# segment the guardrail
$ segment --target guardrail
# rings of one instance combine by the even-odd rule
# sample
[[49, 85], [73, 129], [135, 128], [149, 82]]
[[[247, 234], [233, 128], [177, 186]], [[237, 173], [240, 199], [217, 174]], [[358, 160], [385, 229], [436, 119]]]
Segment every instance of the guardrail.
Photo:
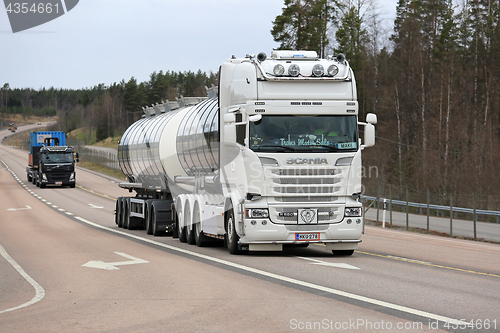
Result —
[[[425, 204], [421, 203], [409, 202], [385, 198], [379, 198], [379, 201], [383, 203], [383, 202], [395, 204], [397, 205], [413, 207], [425, 209], [433, 209], [443, 211], [450, 211], [454, 213], [456, 212], [483, 215], [497, 216], [497, 223], [500, 223], [500, 211], [496, 211], [484, 210], [469, 208], [458, 207], [437, 205], [433, 204]], [[363, 196], [364, 198], [375, 201], [378, 197], [367, 196]]]
[[[481, 209], [459, 207], [431, 204], [430, 202], [426, 203], [419, 203], [388, 198], [368, 196], [362, 196], [363, 199], [372, 201], [365, 209], [364, 213], [366, 213], [372, 206], [377, 209], [376, 219], [377, 225], [380, 220], [379, 212], [382, 204], [383, 216], [382, 223], [382, 227], [385, 227], [386, 223], [386, 211], [390, 210], [390, 218], [389, 223], [392, 228], [393, 222], [392, 215], [393, 209], [392, 205], [404, 206], [402, 210], [406, 215], [406, 229], [409, 230], [409, 208], [411, 207], [420, 209], [420, 215], [423, 215], [422, 212], [425, 208], [427, 215], [427, 231], [429, 234], [430, 226], [430, 210], [436, 210], [439, 218], [439, 211], [445, 211], [449, 212], [449, 235], [453, 237], [453, 214], [460, 213], [472, 214], [473, 218], [473, 235], [475, 241], [477, 238], [477, 216], [480, 215], [496, 216], [496, 224], [500, 223], [500, 211], [485, 210]], [[475, 206], [475, 199], [474, 201], [473, 206]]]
[[99, 164], [107, 168], [112, 169], [117, 171], [121, 171], [119, 166], [117, 153], [96, 150], [83, 147], [78, 148], [79, 155], [81, 160], [87, 161]]

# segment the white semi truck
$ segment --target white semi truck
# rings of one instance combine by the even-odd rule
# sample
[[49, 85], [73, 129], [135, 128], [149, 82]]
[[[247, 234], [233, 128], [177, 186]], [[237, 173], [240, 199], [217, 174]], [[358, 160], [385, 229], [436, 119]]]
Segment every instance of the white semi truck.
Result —
[[[366, 123], [358, 121], [358, 107], [355, 77], [343, 54], [320, 60], [315, 51], [273, 51], [269, 58], [264, 54], [229, 59], [220, 66], [218, 86], [213, 88], [208, 98], [196, 100], [182, 99], [177, 103], [168, 102], [145, 108], [145, 115], [127, 129], [120, 141], [118, 151], [120, 167], [129, 181], [118, 185], [137, 194], [133, 197], [119, 197], [116, 204], [116, 224], [124, 228], [143, 228], [152, 235], [171, 233], [181, 241], [202, 246], [212, 240], [224, 240], [230, 253], [235, 254], [244, 251], [281, 251], [284, 245], [305, 246], [312, 243], [323, 244], [335, 254], [351, 255], [358, 246], [363, 230], [362, 204], [360, 200], [362, 171], [361, 154], [363, 149], [375, 145], [376, 114], [367, 114]], [[358, 137], [358, 126], [364, 130], [363, 141]]]

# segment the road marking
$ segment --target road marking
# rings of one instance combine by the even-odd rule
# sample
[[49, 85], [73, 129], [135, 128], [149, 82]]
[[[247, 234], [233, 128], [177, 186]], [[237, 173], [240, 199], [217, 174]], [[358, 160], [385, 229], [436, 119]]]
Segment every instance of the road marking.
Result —
[[399, 259], [405, 261], [418, 263], [427, 264], [432, 264], [429, 262], [421, 261], [413, 259], [406, 258], [402, 257], [388, 255], [387, 257], [394, 259]]
[[72, 215], [70, 216], [75, 215], [73, 213], [69, 212], [64, 212], [68, 215]]
[[101, 209], [104, 207], [102, 206], [97, 206], [89, 203], [88, 205], [92, 206], [90, 207], [93, 208]]
[[6, 209], [9, 211], [14, 211], [25, 210], [29, 210], [33, 209], [29, 206], [27, 204], [25, 208], [12, 208]]
[[61, 208], [57, 209], [62, 212], [66, 211], [65, 210]]
[[0, 253], [18, 272], [24, 279], [34, 287], [36, 293], [35, 294], [31, 301], [25, 303], [15, 307], [0, 311], [0, 314], [16, 310], [27, 307], [36, 303], [42, 300], [45, 296], [45, 292], [44, 288], [28, 275], [24, 270], [15, 260], [11, 258], [2, 246], [0, 244]]
[[106, 198], [111, 200], [116, 201], [116, 199], [106, 195], [102, 194], [96, 192], [85, 188], [79, 185], [76, 185], [76, 187], [83, 190], [96, 195]]
[[134, 257], [124, 253], [120, 252], [114, 252], [114, 253], [127, 258], [131, 259], [130, 261], [126, 261], [116, 262], [106, 263], [102, 261], [90, 261], [85, 264], [81, 266], [88, 267], [108, 270], [119, 270], [119, 268], [114, 266], [125, 265], [137, 264], [144, 263], [149, 263], [148, 261]]
[[80, 217], [74, 217], [78, 220], [89, 225], [118, 234], [152, 244], [161, 247], [217, 263], [277, 280], [301, 286], [320, 291], [356, 300], [394, 310], [431, 319], [458, 325], [467, 325], [468, 323], [455, 319], [395, 304], [355, 294], [303, 281], [268, 272], [210, 256], [180, 248], [131, 234], [118, 230], [103, 226]]
[[325, 266], [335, 267], [349, 269], [359, 270], [361, 268], [359, 268], [355, 266], [344, 263], [336, 263], [326, 262], [319, 260], [311, 258], [296, 256], [296, 258], [305, 259], [303, 260], [313, 261], [312, 265], [313, 264]]
[[404, 261], [423, 265], [440, 268], [458, 271], [464, 272], [481, 275], [496, 277], [500, 278], [500, 275], [475, 271], [452, 267], [434, 264], [422, 261], [415, 260], [397, 257], [393, 256], [376, 254], [356, 250], [357, 254], [358, 253], [390, 259]]

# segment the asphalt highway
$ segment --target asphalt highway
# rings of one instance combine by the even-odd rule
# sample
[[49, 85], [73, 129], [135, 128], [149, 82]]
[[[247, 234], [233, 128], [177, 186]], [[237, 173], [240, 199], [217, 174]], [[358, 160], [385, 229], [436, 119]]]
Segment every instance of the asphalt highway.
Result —
[[332, 331], [355, 332], [433, 332], [446, 331], [469, 332], [500, 332], [500, 246], [496, 245], [371, 227], [367, 227], [358, 251], [352, 257], [336, 257], [319, 245], [312, 245], [307, 248], [289, 248], [277, 253], [255, 253], [233, 256], [222, 246], [202, 247], [190, 246], [170, 237], [152, 237], [143, 231], [119, 229], [114, 222], [115, 198], [131, 194], [117, 186], [117, 180], [78, 168], [77, 173], [77, 188], [38, 188], [26, 180], [27, 152], [0, 145], [0, 311], [0, 332], [257, 332], [323, 332]]

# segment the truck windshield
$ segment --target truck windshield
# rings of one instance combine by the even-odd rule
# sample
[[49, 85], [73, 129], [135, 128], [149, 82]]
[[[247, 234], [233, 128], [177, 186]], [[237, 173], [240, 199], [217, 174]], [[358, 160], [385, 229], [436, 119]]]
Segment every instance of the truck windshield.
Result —
[[52, 153], [43, 154], [43, 162], [46, 163], [54, 163], [69, 162], [73, 162], [73, 153], [60, 152], [54, 153], [56, 152], [50, 152]]
[[289, 116], [270, 115], [262, 117], [260, 121], [254, 123], [250, 122], [249, 129], [249, 148], [255, 151], [273, 151], [277, 152], [304, 151], [356, 151], [358, 148], [357, 120], [355, 115], [344, 116], [330, 115], [302, 116]]

